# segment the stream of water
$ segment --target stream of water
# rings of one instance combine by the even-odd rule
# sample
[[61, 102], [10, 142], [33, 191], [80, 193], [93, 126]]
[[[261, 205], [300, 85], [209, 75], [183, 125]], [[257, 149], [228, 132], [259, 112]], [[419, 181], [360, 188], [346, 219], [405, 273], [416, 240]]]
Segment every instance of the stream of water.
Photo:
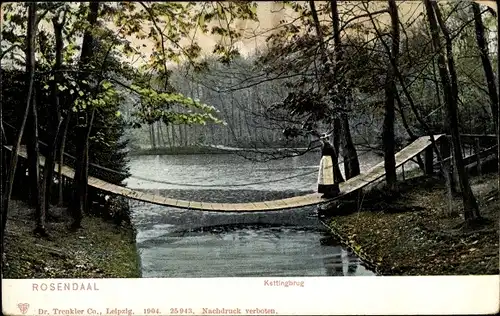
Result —
[[[133, 221], [138, 230], [137, 241], [143, 268], [143, 277], [244, 277], [299, 276], [349, 276], [374, 275], [371, 271], [366, 269], [357, 257], [339, 245], [321, 225], [313, 207], [273, 212], [247, 213], [220, 213], [178, 209], [133, 201], [131, 205], [133, 212]], [[310, 153], [302, 156], [261, 163], [250, 161], [234, 154], [141, 156], [131, 157], [130, 172], [137, 176], [176, 183], [203, 184], [211, 187], [185, 187], [150, 182], [128, 178], [127, 183], [130, 188], [150, 190], [154, 193], [168, 197], [199, 201], [232, 203], [269, 200], [311, 193], [316, 187], [319, 153]], [[379, 162], [381, 158], [371, 155], [364, 155], [360, 158], [363, 171]], [[234, 185], [268, 181], [283, 178], [290, 178], [282, 181], [241, 186]]]

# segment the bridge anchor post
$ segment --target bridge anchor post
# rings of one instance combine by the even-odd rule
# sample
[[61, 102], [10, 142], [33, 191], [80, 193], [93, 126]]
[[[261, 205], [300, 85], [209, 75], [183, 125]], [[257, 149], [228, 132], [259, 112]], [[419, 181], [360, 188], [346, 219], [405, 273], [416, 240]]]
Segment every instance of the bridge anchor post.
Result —
[[480, 149], [480, 145], [479, 138], [477, 137], [475, 138], [474, 139], [474, 153], [476, 156], [477, 170], [478, 176], [481, 176], [482, 172], [481, 164]]
[[424, 160], [425, 174], [428, 175], [432, 175], [434, 172], [434, 154], [432, 145], [425, 149], [424, 156]]

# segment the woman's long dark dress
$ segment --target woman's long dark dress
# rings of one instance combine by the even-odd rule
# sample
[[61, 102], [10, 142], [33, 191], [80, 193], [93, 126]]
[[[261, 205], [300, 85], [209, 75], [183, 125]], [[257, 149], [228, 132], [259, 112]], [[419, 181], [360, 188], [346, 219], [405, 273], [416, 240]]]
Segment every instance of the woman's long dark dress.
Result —
[[328, 140], [323, 140], [322, 145], [322, 156], [320, 164], [320, 168], [318, 178], [318, 193], [323, 193], [323, 198], [331, 198], [337, 196], [340, 192], [338, 182], [334, 179], [333, 161], [334, 161], [333, 157], [335, 154], [335, 150]]

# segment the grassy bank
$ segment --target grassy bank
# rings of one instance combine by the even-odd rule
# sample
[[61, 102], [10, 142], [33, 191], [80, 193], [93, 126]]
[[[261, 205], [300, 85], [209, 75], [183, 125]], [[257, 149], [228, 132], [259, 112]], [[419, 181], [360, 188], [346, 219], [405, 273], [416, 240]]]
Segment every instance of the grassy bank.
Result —
[[356, 206], [346, 204], [341, 209], [334, 211], [338, 214], [326, 221], [332, 232], [363, 259], [380, 275], [422, 275], [499, 274], [499, 225], [500, 203], [498, 196], [496, 174], [484, 175], [486, 176], [471, 178], [472, 188], [478, 201], [483, 221], [472, 227], [464, 227], [461, 212], [461, 196], [454, 197], [452, 203], [456, 214], [447, 214], [448, 206], [445, 186], [442, 182], [434, 178], [421, 177], [408, 180], [400, 186], [400, 192], [395, 196], [388, 196], [382, 188], [375, 189], [367, 195], [358, 211], [351, 212]]
[[47, 223], [47, 230], [50, 236], [46, 238], [37, 237], [33, 233], [34, 224], [33, 215], [33, 209], [28, 208], [25, 202], [18, 201], [12, 201], [7, 227], [5, 251], [6, 255], [3, 267], [3, 278], [136, 278], [141, 277], [140, 262], [136, 247], [136, 231], [129, 225], [117, 225], [111, 221], [107, 221], [99, 217], [86, 216], [81, 225], [85, 228], [75, 232], [69, 232], [68, 227], [69, 220], [65, 214], [65, 210], [61, 208], [50, 209], [55, 219]]

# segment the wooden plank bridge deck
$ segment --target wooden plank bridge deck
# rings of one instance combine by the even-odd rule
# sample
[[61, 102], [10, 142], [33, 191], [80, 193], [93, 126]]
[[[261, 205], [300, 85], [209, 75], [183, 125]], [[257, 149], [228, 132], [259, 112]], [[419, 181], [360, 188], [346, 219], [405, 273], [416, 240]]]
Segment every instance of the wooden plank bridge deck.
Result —
[[[277, 200], [247, 203], [208, 203], [197, 201], [190, 201], [173, 199], [139, 191], [109, 183], [95, 177], [89, 177], [88, 181], [88, 185], [103, 191], [119, 195], [139, 201], [178, 208], [204, 211], [219, 212], [255, 212], [276, 211], [320, 204], [332, 201], [340, 197], [358, 190], [380, 179], [385, 175], [384, 163], [383, 161], [367, 171], [340, 184], [341, 193], [338, 197], [331, 199], [327, 199], [321, 198], [321, 194], [315, 193]], [[396, 168], [405, 163], [423, 151], [432, 144], [430, 136], [425, 136], [419, 138], [404, 148], [395, 155], [396, 161]], [[73, 179], [74, 175], [74, 169], [65, 165], [62, 168], [62, 174], [66, 177]], [[26, 158], [27, 156], [25, 149], [21, 148], [19, 152], [20, 156]], [[42, 155], [40, 162], [43, 167], [45, 159]], [[436, 141], [444, 135], [434, 135]], [[57, 163], [54, 170], [58, 170]]]

